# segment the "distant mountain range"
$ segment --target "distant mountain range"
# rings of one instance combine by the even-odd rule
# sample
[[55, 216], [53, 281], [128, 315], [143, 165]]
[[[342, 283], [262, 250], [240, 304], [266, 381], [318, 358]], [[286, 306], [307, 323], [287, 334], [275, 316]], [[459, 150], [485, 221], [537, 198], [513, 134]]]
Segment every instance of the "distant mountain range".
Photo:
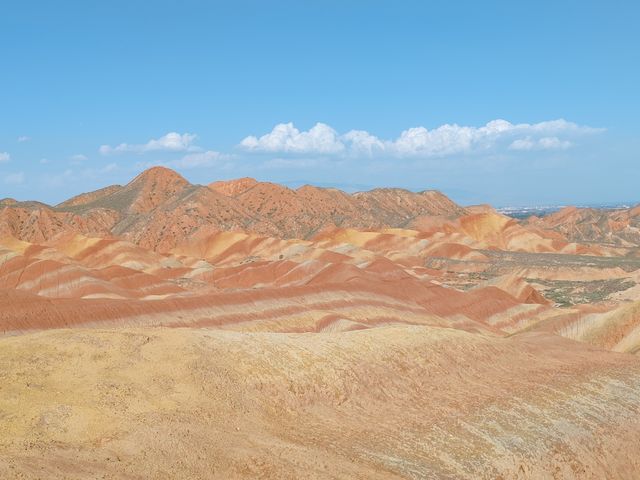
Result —
[[191, 184], [175, 171], [161, 167], [154, 167], [140, 174], [125, 186], [113, 185], [74, 197], [55, 206], [51, 206], [38, 202], [17, 202], [11, 199], [0, 200], [0, 235], [4, 232], [22, 240], [33, 241], [47, 240], [63, 232], [72, 232], [97, 236], [117, 235], [144, 247], [159, 250], [170, 249], [203, 228], [219, 230], [240, 230], [284, 238], [306, 238], [328, 227], [380, 228], [385, 227], [406, 227], [421, 217], [437, 215], [452, 216], [463, 214], [465, 210], [438, 191], [427, 191], [416, 193], [401, 189], [379, 189], [351, 194], [332, 188], [320, 188], [306, 185], [294, 190], [280, 185], [246, 178], [224, 182], [215, 182], [207, 186]]
[[[567, 207], [569, 205], [543, 205], [539, 206], [511, 206], [497, 207], [496, 210], [501, 213], [518, 219], [526, 218], [534, 215], [539, 217], [547, 215]], [[620, 202], [616, 203], [606, 203], [582, 205], [574, 205], [579, 208], [585, 208], [607, 210], [611, 210], [628, 209], [640, 202]]]

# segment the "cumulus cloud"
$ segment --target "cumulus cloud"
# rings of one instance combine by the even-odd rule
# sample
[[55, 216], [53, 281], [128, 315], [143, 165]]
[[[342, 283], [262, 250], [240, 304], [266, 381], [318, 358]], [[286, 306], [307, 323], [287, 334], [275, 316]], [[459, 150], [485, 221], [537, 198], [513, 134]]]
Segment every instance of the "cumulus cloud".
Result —
[[572, 143], [567, 140], [562, 140], [557, 137], [543, 137], [539, 139], [533, 139], [530, 137], [515, 140], [509, 145], [509, 149], [514, 150], [563, 150], [571, 147]]
[[372, 155], [378, 152], [384, 151], [385, 147], [384, 142], [367, 132], [360, 130], [351, 130], [342, 136], [342, 140], [348, 145], [350, 146], [351, 150], [357, 153]]
[[509, 145], [509, 149], [514, 150], [532, 150], [535, 146], [537, 142], [528, 137], [524, 138], [515, 140]]
[[14, 185], [21, 184], [24, 182], [25, 177], [23, 172], [15, 172], [17, 173], [12, 173], [5, 176], [3, 180], [5, 184], [10, 184]]
[[310, 153], [331, 154], [340, 152], [345, 149], [344, 143], [339, 137], [336, 131], [327, 125], [322, 123], [318, 123], [313, 127], [307, 131], [300, 131], [291, 123], [276, 125], [271, 132], [259, 137], [249, 136], [242, 140], [240, 145], [244, 149], [250, 151], [275, 152], [302, 153]]
[[17, 141], [21, 143], [29, 141], [31, 138], [28, 136], [22, 135], [24, 136], [19, 136], [17, 139]]
[[567, 140], [561, 140], [556, 137], [545, 137], [538, 140], [538, 144], [541, 148], [546, 149], [566, 149], [572, 146], [571, 142]]
[[239, 147], [249, 152], [287, 153], [321, 155], [342, 154], [354, 156], [386, 154], [397, 157], [428, 157], [491, 151], [506, 147], [512, 150], [543, 150], [566, 149], [574, 144], [567, 138], [596, 133], [603, 130], [576, 124], [562, 119], [531, 124], [525, 123], [513, 124], [505, 120], [497, 119], [479, 127], [446, 124], [430, 130], [422, 126], [415, 127], [402, 131], [396, 139], [384, 140], [363, 130], [352, 130], [342, 135], [326, 124], [318, 123], [307, 131], [300, 131], [291, 123], [276, 125], [271, 132], [259, 137], [249, 136], [242, 140]]
[[5, 163], [9, 161], [11, 157], [9, 153], [5, 152], [0, 152], [0, 163]]
[[186, 133], [182, 134], [175, 132], [170, 132], [165, 135], [157, 139], [152, 139], [144, 144], [132, 144], [122, 143], [114, 147], [109, 145], [103, 145], [99, 148], [99, 152], [103, 155], [108, 155], [128, 152], [142, 154], [142, 153], [160, 151], [171, 151], [176, 152], [197, 150], [197, 147], [193, 146], [193, 142], [196, 138], [195, 134]]

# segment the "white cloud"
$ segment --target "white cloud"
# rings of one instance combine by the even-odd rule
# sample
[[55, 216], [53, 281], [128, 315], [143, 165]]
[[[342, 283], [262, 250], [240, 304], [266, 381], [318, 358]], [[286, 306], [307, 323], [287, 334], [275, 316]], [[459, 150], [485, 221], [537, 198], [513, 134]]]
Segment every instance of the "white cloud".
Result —
[[390, 142], [386, 142], [387, 150], [391, 151], [401, 156], [409, 156], [421, 154], [427, 156], [442, 155], [465, 152], [471, 150], [473, 142], [481, 140], [485, 134], [481, 134], [479, 129], [476, 130], [472, 127], [461, 127], [447, 124], [430, 131], [424, 127], [419, 127], [411, 128], [402, 132], [397, 140]]
[[85, 161], [89, 158], [88, 157], [82, 154], [75, 154], [70, 157], [70, 160], [75, 163], [80, 163]]
[[47, 164], [51, 162], [46, 158], [41, 158], [39, 162], [41, 164]]
[[536, 144], [530, 137], [514, 140], [509, 146], [509, 149], [514, 150], [530, 150], [534, 148]]
[[337, 153], [345, 149], [344, 143], [340, 140], [336, 131], [327, 125], [322, 123], [318, 123], [313, 127], [307, 131], [300, 132], [291, 122], [286, 124], [279, 124], [274, 127], [272, 131], [258, 138], [254, 136], [249, 136], [241, 141], [241, 147], [249, 151], [277, 152], [298, 153], [311, 153], [330, 154]]
[[171, 132], [157, 139], [152, 139], [144, 144], [130, 144], [122, 143], [114, 147], [107, 145], [103, 145], [99, 148], [99, 152], [103, 155], [107, 155], [121, 153], [130, 152], [142, 154], [143, 153], [157, 151], [172, 151], [176, 152], [183, 151], [191, 151], [199, 149], [191, 144], [196, 139], [196, 135], [188, 133], [180, 134], [175, 132]]
[[5, 163], [9, 161], [11, 157], [9, 153], [5, 152], [0, 152], [0, 163]]
[[381, 152], [385, 150], [385, 145], [383, 141], [365, 131], [359, 130], [351, 130], [342, 136], [344, 142], [350, 145], [352, 150], [357, 153], [372, 155], [377, 152]]
[[593, 133], [599, 133], [606, 130], [603, 128], [596, 128], [587, 126], [583, 126], [561, 119], [546, 121], [535, 124], [519, 124], [514, 127], [530, 129], [536, 131], [550, 133], [558, 133], [563, 132], [584, 134]]
[[12, 173], [5, 176], [3, 180], [5, 184], [12, 184], [14, 185], [23, 183], [25, 177], [23, 172], [18, 172], [16, 173]]
[[557, 137], [543, 137], [539, 139], [533, 139], [529, 136], [524, 138], [515, 140], [509, 145], [509, 149], [514, 150], [528, 151], [529, 150], [564, 150], [570, 148], [573, 144], [567, 140], [562, 140]]
[[25, 135], [17, 137], [17, 141], [21, 143], [29, 141], [31, 138], [28, 136], [23, 136]]
[[542, 149], [566, 149], [571, 147], [572, 143], [567, 140], [561, 140], [557, 137], [545, 137], [538, 140], [538, 143]]
[[421, 126], [410, 128], [401, 132], [397, 139], [387, 140], [381, 139], [365, 131], [353, 130], [341, 135], [328, 125], [319, 123], [307, 131], [300, 131], [291, 123], [276, 125], [272, 131], [260, 137], [248, 136], [240, 142], [240, 148], [250, 152], [289, 153], [322, 155], [341, 154], [352, 156], [372, 155], [389, 155], [397, 157], [429, 157], [491, 151], [506, 147], [512, 150], [521, 150], [566, 149], [574, 144], [565, 137], [572, 138], [581, 135], [597, 133], [604, 130], [575, 124], [562, 119], [530, 124], [525, 123], [513, 124], [505, 120], [497, 119], [479, 127], [446, 124], [430, 130]]

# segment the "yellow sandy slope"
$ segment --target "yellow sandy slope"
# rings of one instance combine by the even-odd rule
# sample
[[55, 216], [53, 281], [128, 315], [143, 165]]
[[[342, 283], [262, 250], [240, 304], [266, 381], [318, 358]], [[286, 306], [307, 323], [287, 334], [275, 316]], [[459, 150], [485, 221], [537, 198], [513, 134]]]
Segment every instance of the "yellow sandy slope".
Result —
[[350, 332], [298, 334], [253, 333], [200, 329], [57, 330], [0, 339], [0, 478], [84, 479], [89, 478], [158, 479], [253, 478], [619, 478], [631, 478], [640, 468], [640, 361], [634, 356], [600, 351], [568, 340], [536, 334], [505, 339], [446, 328], [419, 326], [397, 326]]

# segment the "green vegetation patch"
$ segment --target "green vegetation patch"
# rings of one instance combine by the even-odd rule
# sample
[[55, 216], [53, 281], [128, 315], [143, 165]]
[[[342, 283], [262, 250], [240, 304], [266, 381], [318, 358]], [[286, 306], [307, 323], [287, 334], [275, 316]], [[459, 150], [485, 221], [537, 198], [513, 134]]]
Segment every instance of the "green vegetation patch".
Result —
[[634, 281], [626, 279], [610, 279], [604, 280], [582, 281], [552, 280], [526, 279], [529, 283], [541, 285], [545, 287], [542, 292], [545, 297], [551, 300], [561, 307], [568, 307], [578, 304], [598, 303], [608, 300], [611, 295], [618, 292], [626, 290], [636, 285]]

